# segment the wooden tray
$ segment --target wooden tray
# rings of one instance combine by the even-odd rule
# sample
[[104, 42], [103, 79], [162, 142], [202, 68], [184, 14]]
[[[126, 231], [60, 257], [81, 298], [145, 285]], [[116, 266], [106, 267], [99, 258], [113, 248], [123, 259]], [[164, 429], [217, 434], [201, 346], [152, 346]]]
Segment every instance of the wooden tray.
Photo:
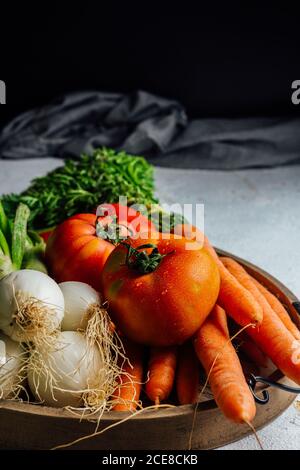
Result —
[[[78, 417], [72, 416], [65, 410], [4, 400], [0, 400], [0, 449], [49, 449], [93, 433], [96, 424], [85, 418], [80, 423]], [[70, 447], [71, 449], [118, 450], [133, 450], [144, 449], [168, 450], [187, 449], [191, 430], [194, 411], [194, 405], [186, 405], [163, 410], [151, 411], [146, 411], [115, 427], [98, 436], [90, 438]], [[231, 423], [221, 413], [212, 399], [200, 404], [197, 411], [192, 445], [193, 449], [209, 449], [218, 447], [242, 438], [250, 433], [248, 426]], [[272, 292], [277, 295], [288, 311], [293, 320], [300, 326], [300, 304], [297, 298], [282, 284], [273, 277], [259, 268], [222, 250], [218, 250], [218, 254], [232, 257], [238, 261], [246, 268], [248, 272], [264, 284]], [[268, 405], [257, 405], [257, 414], [253, 424], [257, 430], [266, 425], [281, 414], [295, 400], [295, 395], [266, 386], [259, 389], [268, 388], [270, 399]], [[116, 423], [128, 414], [113, 411], [102, 416], [100, 429]], [[277, 369], [268, 377], [281, 383], [294, 385]]]

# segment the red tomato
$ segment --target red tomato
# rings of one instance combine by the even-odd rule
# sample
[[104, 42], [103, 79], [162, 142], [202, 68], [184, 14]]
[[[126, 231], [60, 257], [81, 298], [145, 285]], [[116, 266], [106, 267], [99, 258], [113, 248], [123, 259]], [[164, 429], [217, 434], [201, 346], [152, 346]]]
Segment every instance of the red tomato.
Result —
[[121, 228], [123, 228], [122, 234], [133, 237], [136, 236], [141, 237], [141, 233], [146, 238], [150, 237], [152, 232], [156, 232], [157, 231], [155, 226], [148, 218], [144, 216], [139, 212], [135, 210], [131, 207], [125, 206], [117, 203], [107, 204], [108, 203], [99, 205], [97, 210], [98, 218], [104, 226], [106, 222], [107, 224], [114, 223], [115, 219]]
[[181, 344], [195, 333], [203, 323], [215, 304], [219, 293], [220, 281], [219, 271], [216, 263], [207, 250], [195, 241], [188, 241], [183, 238], [179, 239], [170, 234], [167, 240], [157, 233], [157, 239], [147, 240], [154, 248], [142, 248], [140, 240], [127, 240], [127, 246], [120, 244], [110, 255], [101, 274], [103, 296], [108, 301], [111, 317], [118, 328], [133, 341], [153, 346], [164, 346]]
[[39, 234], [43, 239], [46, 243], [47, 242], [54, 229], [49, 229], [51, 230], [47, 230], [40, 232], [39, 233]]
[[117, 241], [113, 237], [114, 234], [119, 234], [125, 237], [132, 233], [136, 236], [140, 232], [155, 231], [154, 227], [148, 219], [132, 209], [117, 204], [105, 205], [100, 206], [103, 207], [100, 218], [93, 214], [79, 214], [71, 217], [59, 225], [50, 236], [47, 243], [46, 252], [46, 260], [50, 274], [57, 282], [62, 282], [71, 280], [84, 282], [99, 290], [100, 286], [100, 273], [109, 255], [115, 248]]

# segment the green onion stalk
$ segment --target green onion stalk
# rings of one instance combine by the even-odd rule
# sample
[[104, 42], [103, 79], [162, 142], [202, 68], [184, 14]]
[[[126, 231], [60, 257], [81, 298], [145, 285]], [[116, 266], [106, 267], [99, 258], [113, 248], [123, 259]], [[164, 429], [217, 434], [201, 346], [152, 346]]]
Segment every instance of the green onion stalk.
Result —
[[32, 269], [48, 273], [43, 260], [45, 249], [45, 244], [42, 238], [35, 232], [31, 230], [27, 230], [27, 223], [30, 216], [30, 210], [27, 205], [20, 203], [17, 208], [14, 220], [7, 218], [2, 204], [0, 200], [0, 279], [14, 271], [22, 269]]

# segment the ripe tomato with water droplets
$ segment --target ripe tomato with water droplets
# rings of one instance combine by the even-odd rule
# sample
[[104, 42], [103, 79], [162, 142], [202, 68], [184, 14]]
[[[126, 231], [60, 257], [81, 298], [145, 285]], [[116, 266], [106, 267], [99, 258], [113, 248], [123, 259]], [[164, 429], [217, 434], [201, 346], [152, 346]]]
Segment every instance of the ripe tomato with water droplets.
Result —
[[125, 243], [118, 246], [109, 256], [101, 274], [102, 291], [104, 298], [108, 301], [110, 314], [113, 320], [122, 333], [135, 342], [153, 346], [165, 346], [181, 344], [195, 333], [205, 320], [214, 306], [218, 296], [220, 284], [220, 278], [218, 268], [214, 260], [207, 250], [195, 241], [188, 241], [183, 238], [179, 239], [170, 234], [170, 239], [164, 239], [161, 234], [156, 237], [143, 242], [142, 247], [140, 240], [129, 240]]

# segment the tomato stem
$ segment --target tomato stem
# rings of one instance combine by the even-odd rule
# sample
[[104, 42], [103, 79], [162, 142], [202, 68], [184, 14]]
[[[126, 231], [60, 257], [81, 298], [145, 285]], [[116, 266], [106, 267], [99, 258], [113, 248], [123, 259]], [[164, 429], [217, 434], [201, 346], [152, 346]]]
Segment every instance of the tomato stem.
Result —
[[[126, 258], [125, 263], [128, 267], [137, 271], [141, 274], [147, 274], [152, 272], [156, 270], [162, 260], [166, 255], [171, 253], [164, 254], [164, 255], [160, 253], [157, 246], [151, 243], [140, 245], [139, 247], [135, 248], [125, 242], [122, 242], [123, 246], [125, 246], [127, 250], [127, 254]], [[152, 247], [152, 252], [148, 255], [146, 251], [139, 251], [142, 250], [148, 249]]]
[[133, 234], [132, 230], [130, 228], [123, 224], [118, 223], [117, 216], [110, 216], [100, 220], [98, 219], [96, 223], [96, 233], [97, 237], [101, 238], [110, 242], [115, 245], [119, 244], [119, 243]]

